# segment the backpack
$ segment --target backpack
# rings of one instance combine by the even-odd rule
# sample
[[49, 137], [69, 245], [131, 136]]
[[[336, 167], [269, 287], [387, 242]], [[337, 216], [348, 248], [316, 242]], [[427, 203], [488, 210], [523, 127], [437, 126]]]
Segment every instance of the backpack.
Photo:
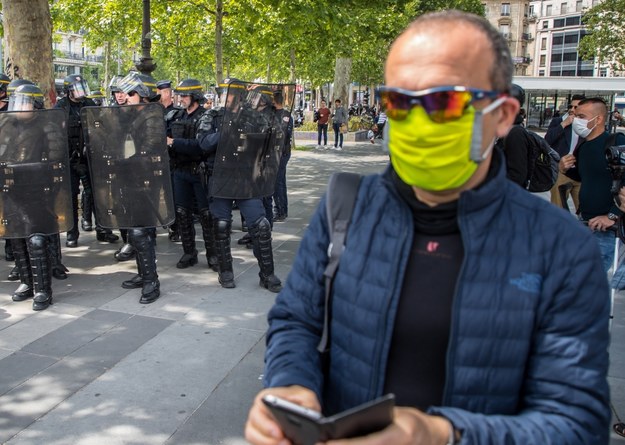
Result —
[[331, 175], [328, 185], [326, 200], [326, 210], [330, 236], [330, 243], [327, 251], [329, 260], [324, 272], [325, 282], [325, 293], [324, 320], [322, 336], [317, 349], [324, 356], [324, 361], [327, 362], [330, 333], [331, 303], [331, 292], [333, 280], [339, 265], [339, 261], [344, 249], [347, 233], [359, 188], [362, 175], [348, 172], [338, 172]]
[[544, 138], [532, 131], [526, 129], [525, 132], [529, 141], [528, 154], [528, 174], [525, 188], [531, 192], [542, 192], [549, 191], [555, 184], [557, 180], [559, 172], [559, 165], [560, 155], [548, 145]]

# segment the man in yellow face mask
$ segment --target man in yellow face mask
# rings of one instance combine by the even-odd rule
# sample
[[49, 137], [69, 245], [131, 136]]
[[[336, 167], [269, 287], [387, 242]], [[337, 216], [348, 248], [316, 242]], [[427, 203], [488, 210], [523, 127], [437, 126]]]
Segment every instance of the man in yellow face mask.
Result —
[[[384, 173], [362, 178], [341, 260], [332, 285], [329, 338], [329, 367], [325, 367], [316, 348], [324, 331], [324, 270], [328, 264], [329, 226], [324, 197], [305, 234], [291, 273], [269, 316], [263, 390], [255, 399], [248, 418], [245, 437], [253, 444], [278, 444], [288, 436], [261, 400], [270, 393], [330, 416], [390, 392], [396, 394], [393, 423], [381, 431], [339, 444], [512, 444], [607, 443], [610, 416], [607, 381], [609, 296], [599, 252], [589, 233], [566, 213], [506, 180], [505, 159], [493, 147], [494, 139], [507, 135], [520, 104], [508, 95], [513, 74], [509, 48], [502, 35], [482, 18], [453, 10], [421, 16], [392, 45], [385, 67], [386, 84], [378, 93], [388, 117], [386, 138], [392, 163]], [[547, 234], [536, 227], [559, 227]]]

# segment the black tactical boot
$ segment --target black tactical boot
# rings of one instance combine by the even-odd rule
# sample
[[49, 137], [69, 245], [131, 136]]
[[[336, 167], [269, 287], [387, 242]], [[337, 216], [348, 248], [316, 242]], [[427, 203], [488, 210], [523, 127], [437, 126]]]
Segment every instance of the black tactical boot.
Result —
[[83, 230], [89, 232], [93, 230], [92, 219], [92, 197], [91, 193], [87, 193], [83, 189], [81, 196], [81, 203], [82, 211], [81, 226]]
[[235, 288], [231, 251], [231, 240], [230, 238], [231, 222], [226, 220], [215, 220], [213, 222], [214, 226], [215, 240], [215, 249], [218, 261], [218, 270], [219, 276], [218, 280], [222, 287], [227, 288]]
[[97, 241], [112, 243], [114, 243], [118, 241], [120, 236], [114, 235], [110, 229], [105, 229], [101, 227], [96, 224], [96, 237]]
[[19, 281], [20, 279], [19, 272], [17, 266], [14, 266], [7, 277], [8, 282], [9, 281]]
[[219, 270], [217, 255], [215, 249], [214, 225], [212, 216], [207, 208], [200, 210], [200, 220], [206, 252], [206, 255], [208, 268], [216, 272]]
[[32, 235], [27, 242], [35, 292], [33, 299], [33, 310], [38, 311], [46, 309], [52, 302], [52, 296], [51, 281], [52, 277], [51, 270], [51, 265], [47, 247], [48, 241], [48, 237], [41, 235]]
[[13, 239], [11, 244], [12, 246], [12, 251], [15, 258], [16, 268], [18, 272], [18, 278], [21, 282], [20, 286], [17, 288], [12, 297], [12, 301], [22, 301], [34, 297], [33, 286], [33, 279], [28, 256], [27, 244], [25, 239]]
[[195, 231], [192, 214], [189, 210], [178, 206], [176, 209], [176, 217], [178, 224], [184, 253], [176, 265], [177, 268], [184, 269], [195, 265], [198, 261], [197, 257], [198, 253], [195, 247]]
[[131, 241], [136, 248], [137, 262], [139, 266], [139, 270], [142, 280], [142, 292], [139, 302], [142, 304], [148, 304], [157, 300], [160, 296], [160, 281], [159, 283], [156, 267], [156, 256], [153, 239], [148, 229], [132, 229], [130, 233]]
[[282, 290], [281, 281], [274, 275], [274, 265], [271, 241], [271, 227], [269, 221], [263, 217], [252, 226], [249, 231], [252, 237], [254, 254], [258, 261], [260, 271], [259, 275], [260, 279], [260, 285], [272, 292], [277, 293]]
[[114, 253], [114, 258], [118, 261], [122, 262], [123, 261], [127, 261], [132, 259], [136, 257], [136, 252], [134, 248], [128, 243], [126, 243], [119, 249]]
[[48, 239], [47, 246], [48, 255], [50, 259], [52, 275], [55, 278], [61, 280], [67, 279], [68, 276], [67, 273], [69, 270], [62, 264], [61, 259], [62, 261], [60, 242], [60, 238], [59, 234], [47, 236]]

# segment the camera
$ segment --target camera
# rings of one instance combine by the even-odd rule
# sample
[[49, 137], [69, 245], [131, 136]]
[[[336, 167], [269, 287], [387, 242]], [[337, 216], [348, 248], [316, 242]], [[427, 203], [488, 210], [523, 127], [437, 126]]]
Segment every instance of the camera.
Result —
[[607, 148], [605, 154], [609, 170], [612, 177], [612, 184], [611, 191], [618, 206], [620, 206], [620, 201], [618, 198], [618, 194], [621, 187], [625, 186], [624, 178], [625, 176], [625, 145], [621, 145], [617, 146], [611, 146]]

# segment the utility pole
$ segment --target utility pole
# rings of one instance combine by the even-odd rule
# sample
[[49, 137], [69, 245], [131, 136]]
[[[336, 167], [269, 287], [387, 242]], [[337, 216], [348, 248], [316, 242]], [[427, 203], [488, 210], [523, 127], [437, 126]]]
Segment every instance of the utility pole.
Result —
[[151, 36], [150, 32], [151, 28], [150, 19], [150, 0], [143, 0], [142, 36], [141, 47], [142, 45], [142, 56], [139, 62], [135, 65], [138, 71], [146, 75], [150, 75], [156, 69], [156, 65], [151, 57]]

